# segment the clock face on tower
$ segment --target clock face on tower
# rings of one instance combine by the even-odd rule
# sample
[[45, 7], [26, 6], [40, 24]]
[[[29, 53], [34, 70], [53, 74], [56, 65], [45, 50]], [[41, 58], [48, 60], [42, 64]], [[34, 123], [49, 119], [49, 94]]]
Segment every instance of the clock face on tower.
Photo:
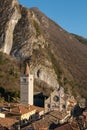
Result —
[[53, 98], [54, 101], [57, 102], [59, 101], [59, 98], [56, 94]]

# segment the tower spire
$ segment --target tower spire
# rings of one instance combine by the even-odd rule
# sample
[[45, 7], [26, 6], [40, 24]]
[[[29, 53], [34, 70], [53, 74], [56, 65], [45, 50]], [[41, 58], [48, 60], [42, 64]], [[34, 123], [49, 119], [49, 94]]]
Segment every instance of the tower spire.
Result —
[[28, 63], [26, 63], [25, 70], [25, 75], [29, 75], [30, 72]]

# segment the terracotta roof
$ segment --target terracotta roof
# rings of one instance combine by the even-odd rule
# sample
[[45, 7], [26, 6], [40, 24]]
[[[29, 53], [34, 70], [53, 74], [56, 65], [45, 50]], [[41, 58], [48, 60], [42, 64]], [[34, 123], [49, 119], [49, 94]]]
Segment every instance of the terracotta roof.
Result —
[[71, 105], [70, 103], [67, 107], [67, 111], [70, 111], [73, 107], [72, 103]]
[[59, 127], [55, 128], [55, 130], [73, 130], [70, 124], [66, 124], [64, 125], [63, 125]]
[[19, 122], [17, 120], [9, 118], [0, 118], [0, 125], [4, 127], [9, 127], [13, 125], [14, 123]]
[[77, 102], [74, 98], [70, 98], [69, 97], [68, 102], [72, 103], [76, 103]]
[[72, 125], [73, 130], [80, 130], [78, 126], [78, 123], [76, 121], [72, 121], [74, 122], [71, 122], [71, 127]]
[[31, 105], [27, 105], [19, 104], [17, 106], [13, 106], [15, 107], [11, 109], [10, 112], [15, 114], [16, 113], [21, 115], [22, 114], [28, 113], [32, 111], [36, 111], [41, 112], [39, 111], [45, 110], [43, 108]]
[[37, 109], [33, 106], [29, 105], [18, 104], [20, 105], [18, 105], [11, 109], [11, 113], [17, 113], [21, 115], [22, 114], [28, 113]]
[[38, 112], [43, 111], [44, 111], [44, 108], [36, 106], [34, 106], [35, 108]]
[[81, 130], [78, 128], [78, 124], [76, 122], [72, 122], [74, 123], [68, 124], [62, 125], [62, 126], [55, 129], [56, 130]]

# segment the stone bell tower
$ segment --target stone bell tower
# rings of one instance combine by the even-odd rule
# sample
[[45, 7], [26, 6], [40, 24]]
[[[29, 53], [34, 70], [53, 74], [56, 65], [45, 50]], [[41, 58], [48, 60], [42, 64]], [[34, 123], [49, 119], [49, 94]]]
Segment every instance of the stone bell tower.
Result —
[[26, 65], [24, 75], [23, 73], [20, 77], [20, 103], [28, 105], [29, 103], [29, 105], [33, 105], [33, 76], [34, 75], [30, 74], [28, 63], [26, 63]]

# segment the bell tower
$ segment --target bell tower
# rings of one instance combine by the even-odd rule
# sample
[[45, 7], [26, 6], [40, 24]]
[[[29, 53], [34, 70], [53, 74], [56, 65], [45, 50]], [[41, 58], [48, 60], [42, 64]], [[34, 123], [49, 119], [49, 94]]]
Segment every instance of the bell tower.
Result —
[[30, 73], [29, 67], [27, 62], [26, 64], [24, 74], [23, 73], [20, 77], [20, 103], [28, 105], [29, 103], [29, 105], [33, 105], [33, 75], [31, 74]]

